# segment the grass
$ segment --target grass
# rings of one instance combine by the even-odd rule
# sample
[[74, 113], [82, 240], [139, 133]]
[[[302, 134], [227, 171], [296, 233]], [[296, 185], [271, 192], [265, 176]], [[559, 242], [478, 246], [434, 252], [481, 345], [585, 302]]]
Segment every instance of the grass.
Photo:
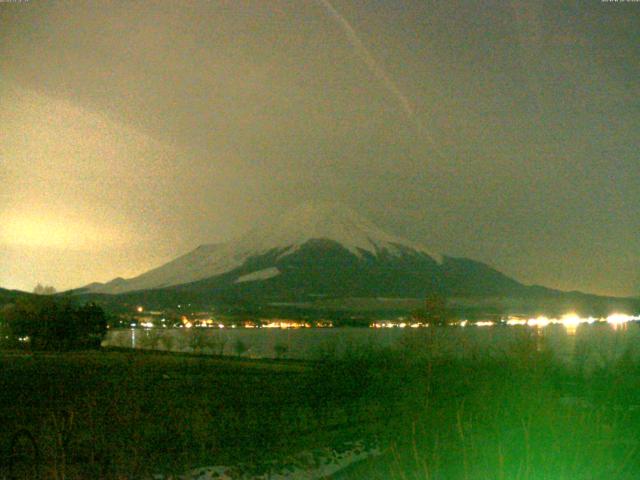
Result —
[[305, 396], [303, 374], [299, 365], [289, 366], [273, 362], [265, 364], [178, 355], [108, 352], [62, 354], [6, 355], [1, 358], [0, 391], [0, 430], [5, 440], [21, 428], [27, 428], [38, 440], [49, 476], [57, 472], [58, 478], [91, 478], [110, 477], [127, 478], [159, 471], [178, 472], [194, 466], [215, 463], [232, 463], [248, 459], [261, 461], [263, 452], [293, 447], [287, 443], [287, 433], [296, 429], [296, 424], [309, 408]]
[[485, 358], [470, 362], [441, 359], [426, 363], [417, 362], [405, 364], [399, 374], [405, 387], [398, 407], [403, 414], [393, 420], [385, 431], [386, 452], [383, 456], [350, 469], [336, 478], [399, 479], [633, 479], [640, 477], [640, 364], [629, 355], [588, 373], [562, 366], [551, 355], [528, 338], [523, 338], [514, 350], [499, 358]]
[[432, 348], [426, 339], [396, 350], [354, 349], [341, 361], [327, 356], [317, 363], [254, 360], [146, 352], [103, 351], [99, 352], [0, 356], [0, 432], [6, 445], [17, 430], [27, 429], [35, 438], [41, 451], [43, 478], [143, 478], [157, 472], [178, 473], [203, 465], [247, 463], [264, 472], [291, 453], [361, 439], [379, 444], [384, 454], [337, 475], [346, 479], [625, 479], [638, 478], [640, 467], [640, 364], [630, 355], [587, 373], [564, 367], [527, 335], [506, 355], [465, 360], [420, 355], [421, 350]]

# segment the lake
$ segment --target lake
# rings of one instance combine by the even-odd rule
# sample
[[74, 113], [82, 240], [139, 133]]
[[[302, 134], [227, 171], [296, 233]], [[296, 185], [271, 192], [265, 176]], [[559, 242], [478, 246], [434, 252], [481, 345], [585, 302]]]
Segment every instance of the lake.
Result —
[[605, 365], [618, 359], [626, 353], [640, 359], [640, 324], [636, 322], [613, 325], [603, 322], [570, 327], [554, 324], [543, 326], [459, 326], [416, 328], [305, 328], [295, 329], [195, 328], [115, 329], [108, 331], [103, 346], [138, 348], [231, 355], [240, 355], [250, 358], [282, 358], [312, 360], [328, 356], [339, 358], [365, 348], [409, 348], [413, 354], [429, 357], [453, 356], [472, 359], [484, 356], [501, 356], [514, 354], [524, 343], [535, 344], [537, 349], [550, 351], [559, 359], [566, 363], [585, 362], [592, 366]]

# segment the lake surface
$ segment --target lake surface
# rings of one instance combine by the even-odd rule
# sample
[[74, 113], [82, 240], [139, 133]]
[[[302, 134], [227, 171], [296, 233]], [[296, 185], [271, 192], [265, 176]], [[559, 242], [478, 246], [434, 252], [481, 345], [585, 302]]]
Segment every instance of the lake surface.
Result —
[[606, 323], [582, 324], [570, 330], [562, 325], [548, 325], [543, 328], [528, 326], [485, 326], [410, 328], [365, 328], [235, 329], [227, 328], [115, 329], [108, 332], [103, 345], [110, 346], [233, 355], [240, 355], [252, 358], [284, 358], [313, 360], [328, 356], [339, 358], [365, 348], [408, 348], [411, 353], [428, 357], [451, 356], [471, 359], [486, 356], [513, 355], [522, 350], [523, 345], [534, 345], [539, 350], [548, 350], [565, 363], [585, 362], [594, 367], [615, 361], [625, 354], [640, 359], [640, 323], [630, 322], [623, 325], [611, 325]]

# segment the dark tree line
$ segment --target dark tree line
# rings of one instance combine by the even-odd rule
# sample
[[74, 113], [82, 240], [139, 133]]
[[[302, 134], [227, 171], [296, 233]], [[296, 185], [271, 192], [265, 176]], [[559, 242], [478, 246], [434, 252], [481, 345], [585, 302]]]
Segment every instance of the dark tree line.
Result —
[[90, 348], [98, 348], [106, 332], [107, 326], [107, 319], [104, 311], [97, 305], [90, 303], [83, 305], [76, 305], [68, 298], [39, 297], [20, 297], [14, 304], [6, 305], [0, 312], [0, 322], [5, 343], [17, 345], [23, 345], [34, 350], [70, 350]]

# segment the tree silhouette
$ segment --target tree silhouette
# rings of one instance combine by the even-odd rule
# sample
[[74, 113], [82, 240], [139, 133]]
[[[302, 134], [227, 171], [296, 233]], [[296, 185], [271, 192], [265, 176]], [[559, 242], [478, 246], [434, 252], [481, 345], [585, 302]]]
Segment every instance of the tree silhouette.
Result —
[[234, 350], [238, 357], [241, 357], [248, 349], [248, 347], [245, 342], [238, 338], [234, 343]]
[[82, 306], [74, 306], [69, 299], [57, 300], [50, 296], [17, 298], [16, 303], [7, 307], [2, 310], [2, 323], [8, 335], [18, 343], [24, 344], [35, 350], [66, 350], [86, 348], [98, 348], [106, 332], [107, 323], [105, 313], [99, 306], [90, 303]]
[[44, 286], [40, 283], [38, 283], [35, 288], [34, 287], [33, 293], [40, 295], [52, 295], [56, 293], [56, 289], [52, 286]]
[[445, 325], [450, 319], [451, 315], [446, 304], [446, 298], [444, 295], [437, 293], [433, 293], [426, 296], [424, 306], [423, 308], [412, 312], [412, 317], [414, 321], [420, 322], [431, 325]]

